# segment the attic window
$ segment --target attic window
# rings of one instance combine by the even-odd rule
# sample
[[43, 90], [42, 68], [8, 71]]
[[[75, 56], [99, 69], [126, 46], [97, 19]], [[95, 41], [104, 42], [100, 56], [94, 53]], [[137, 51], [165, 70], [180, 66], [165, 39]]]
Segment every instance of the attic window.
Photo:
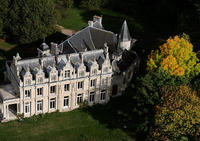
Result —
[[84, 76], [84, 71], [80, 71], [79, 74], [80, 77]]
[[30, 85], [31, 84], [31, 80], [29, 79], [28, 78], [25, 82], [26, 85]]
[[92, 74], [97, 74], [97, 70], [95, 69], [93, 69], [92, 72]]
[[104, 72], [108, 72], [108, 67], [105, 67], [104, 70]]

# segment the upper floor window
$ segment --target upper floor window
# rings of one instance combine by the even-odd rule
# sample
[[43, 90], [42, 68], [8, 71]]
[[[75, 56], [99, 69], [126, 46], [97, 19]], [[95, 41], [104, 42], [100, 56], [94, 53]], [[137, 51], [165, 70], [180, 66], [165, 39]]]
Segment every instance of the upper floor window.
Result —
[[69, 91], [70, 89], [70, 84], [65, 84], [64, 87], [64, 91]]
[[66, 70], [64, 74], [64, 76], [65, 78], [69, 78], [70, 76], [70, 70]]
[[43, 78], [41, 77], [38, 78], [38, 83], [42, 83], [43, 82]]
[[31, 95], [31, 89], [29, 90], [25, 90], [25, 97], [30, 97]]
[[84, 76], [84, 71], [80, 71], [79, 74], [80, 77]]
[[37, 88], [37, 93], [38, 97], [39, 95], [43, 95], [43, 88]]
[[31, 84], [31, 80], [30, 79], [26, 79], [25, 83], [26, 85], [30, 85]]
[[55, 93], [56, 91], [56, 86], [51, 86], [50, 89], [50, 93]]
[[56, 75], [51, 75], [51, 81], [55, 81], [56, 79]]
[[78, 89], [83, 89], [83, 86], [84, 82], [82, 81], [80, 82], [78, 82]]
[[90, 82], [90, 87], [95, 87], [96, 85], [96, 79], [92, 80]]

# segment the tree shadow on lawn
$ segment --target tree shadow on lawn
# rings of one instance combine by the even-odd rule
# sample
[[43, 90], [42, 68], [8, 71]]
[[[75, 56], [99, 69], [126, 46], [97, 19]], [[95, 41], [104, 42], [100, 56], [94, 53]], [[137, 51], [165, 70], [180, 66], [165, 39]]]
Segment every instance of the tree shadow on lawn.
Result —
[[138, 126], [138, 122], [142, 123], [141, 122], [142, 120], [132, 113], [134, 112], [132, 111], [135, 105], [134, 101], [131, 100], [132, 95], [128, 95], [124, 94], [124, 95], [114, 98], [111, 99], [107, 104], [103, 105], [98, 104], [93, 106], [89, 106], [81, 109], [84, 110], [82, 111], [89, 113], [94, 119], [98, 120], [101, 124], [106, 125], [107, 128], [113, 129], [117, 128], [122, 130], [126, 133], [132, 138], [138, 140], [145, 140], [146, 136], [146, 133], [137, 132], [135, 129], [136, 129], [136, 126]]

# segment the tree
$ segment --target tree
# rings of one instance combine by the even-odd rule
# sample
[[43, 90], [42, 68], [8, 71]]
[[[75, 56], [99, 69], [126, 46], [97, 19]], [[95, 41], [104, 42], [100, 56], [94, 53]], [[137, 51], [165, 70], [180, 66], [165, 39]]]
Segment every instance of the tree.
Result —
[[182, 136], [192, 135], [195, 136], [200, 126], [200, 102], [199, 104], [200, 99], [197, 95], [196, 91], [192, 89], [188, 86], [164, 86], [161, 90], [160, 92], [162, 96], [161, 95], [160, 104], [156, 105], [155, 124], [155, 129], [153, 135], [153, 137], [159, 139], [157, 140], [166, 139], [171, 139], [175, 140], [180, 139], [181, 135]]
[[[13, 40], [20, 43], [29, 43], [37, 40], [43, 38], [49, 34], [55, 31], [56, 18], [56, 14], [54, 8], [54, 6], [52, 0], [23, 0], [19, 0], [15, 1], [9, 1], [9, 3], [5, 9], [10, 9], [4, 14], [4, 18], [3, 22], [5, 33]], [[1, 4], [5, 5], [5, 3], [8, 3], [8, 1], [5, 1], [1, 0]]]
[[181, 37], [177, 36], [173, 37], [175, 38], [170, 37], [164, 44], [160, 46], [159, 50], [154, 51], [153, 50], [149, 56], [147, 63], [147, 69], [148, 71], [161, 72], [169, 73], [172, 77], [174, 75], [179, 76], [183, 76], [188, 78], [193, 77], [199, 74], [200, 72], [200, 64], [195, 52], [193, 52], [193, 45], [190, 43], [189, 38], [185, 33]]

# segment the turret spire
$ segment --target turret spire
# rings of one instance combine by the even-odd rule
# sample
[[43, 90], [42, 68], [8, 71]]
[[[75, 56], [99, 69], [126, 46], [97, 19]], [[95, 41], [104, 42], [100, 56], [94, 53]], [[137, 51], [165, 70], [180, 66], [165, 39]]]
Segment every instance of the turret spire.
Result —
[[130, 41], [131, 39], [131, 38], [128, 27], [126, 20], [125, 20], [122, 26], [119, 36], [120, 41]]

